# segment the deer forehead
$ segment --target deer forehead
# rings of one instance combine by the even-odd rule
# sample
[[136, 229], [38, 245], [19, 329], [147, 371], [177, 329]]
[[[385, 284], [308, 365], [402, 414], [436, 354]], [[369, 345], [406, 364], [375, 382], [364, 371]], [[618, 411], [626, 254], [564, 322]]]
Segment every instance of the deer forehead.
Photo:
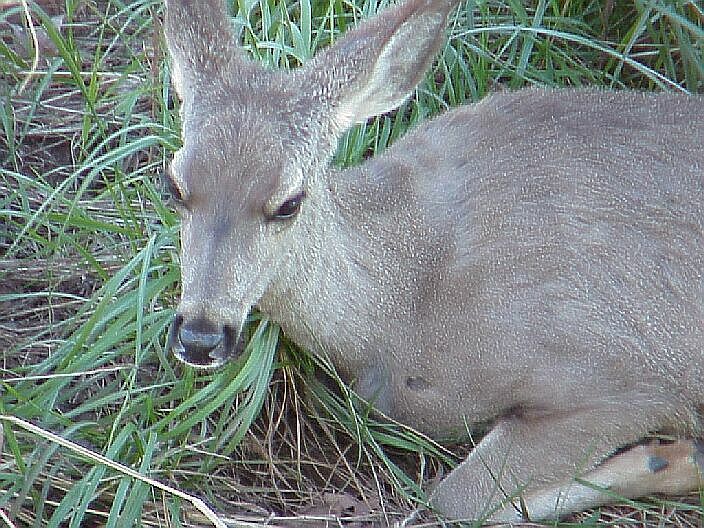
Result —
[[241, 113], [231, 109], [202, 121], [185, 133], [183, 147], [175, 154], [172, 164], [173, 177], [194, 200], [200, 196], [209, 199], [220, 199], [240, 203], [247, 202], [260, 207], [270, 201], [277, 201], [304, 188], [306, 175], [310, 173], [312, 166], [319, 163], [307, 137], [299, 138], [300, 133], [275, 115], [253, 115], [244, 109]]

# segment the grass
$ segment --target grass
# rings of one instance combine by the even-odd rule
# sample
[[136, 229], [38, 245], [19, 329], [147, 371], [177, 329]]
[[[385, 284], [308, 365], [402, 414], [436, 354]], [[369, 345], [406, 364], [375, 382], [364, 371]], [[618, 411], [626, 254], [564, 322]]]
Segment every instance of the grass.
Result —
[[[349, 390], [331, 391], [311, 374], [316, 370], [334, 372], [288, 342], [275, 325], [253, 314], [248, 329], [251, 339], [244, 358], [218, 372], [198, 372], [178, 364], [164, 349], [164, 338], [178, 294], [178, 219], [163, 200], [159, 176], [179, 142], [178, 120], [160, 28], [161, 3], [153, 0], [46, 0], [30, 5], [39, 45], [38, 63], [33, 72], [32, 36], [24, 24], [20, 4], [0, 0], [0, 407], [4, 436], [0, 460], [0, 526], [211, 526], [213, 511], [229, 526], [325, 526], [381, 526], [406, 520], [407, 526], [434, 526], [438, 522], [426, 512], [409, 519], [439, 468], [448, 468], [467, 447], [450, 452], [402, 426], [377, 422]], [[449, 44], [412, 99], [401, 110], [351, 130], [340, 143], [336, 164], [348, 165], [385, 148], [413, 124], [450, 106], [480, 99], [487, 91], [536, 84], [555, 86], [603, 85], [611, 88], [662, 89], [704, 92], [704, 9], [700, 3], [681, 0], [492, 0], [464, 2], [451, 20]], [[359, 20], [383, 8], [372, 1], [244, 0], [233, 6], [244, 43], [253, 57], [278, 67], [296, 67]], [[704, 502], [695, 497], [683, 502], [651, 500], [576, 516], [570, 521], [598, 525], [701, 525]]]

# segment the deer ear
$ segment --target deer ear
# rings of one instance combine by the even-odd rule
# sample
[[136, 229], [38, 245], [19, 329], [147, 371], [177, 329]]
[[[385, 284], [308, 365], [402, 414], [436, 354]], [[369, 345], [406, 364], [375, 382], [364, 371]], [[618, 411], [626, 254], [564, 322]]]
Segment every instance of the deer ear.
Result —
[[422, 78], [445, 39], [444, 30], [448, 14], [455, 4], [454, 0], [410, 0], [363, 23], [332, 46], [318, 55], [307, 67], [319, 92], [327, 95], [336, 111], [335, 116], [338, 127], [345, 128], [396, 108], [407, 98]]
[[166, 0], [164, 30], [167, 46], [172, 59], [172, 80], [179, 96], [183, 99], [189, 96], [194, 85], [198, 85], [199, 89], [219, 82], [230, 73], [236, 64], [243, 64], [247, 62], [237, 44], [230, 16], [227, 12], [224, 0]]

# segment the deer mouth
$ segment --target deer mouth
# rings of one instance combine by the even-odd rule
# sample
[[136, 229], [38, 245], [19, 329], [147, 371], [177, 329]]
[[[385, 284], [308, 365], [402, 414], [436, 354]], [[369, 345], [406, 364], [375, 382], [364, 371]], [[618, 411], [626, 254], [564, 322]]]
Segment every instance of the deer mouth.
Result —
[[182, 314], [176, 314], [169, 330], [167, 346], [179, 360], [193, 367], [212, 369], [220, 367], [228, 361], [240, 355], [244, 349], [244, 341], [239, 331], [232, 326], [215, 323], [201, 317], [186, 320]]

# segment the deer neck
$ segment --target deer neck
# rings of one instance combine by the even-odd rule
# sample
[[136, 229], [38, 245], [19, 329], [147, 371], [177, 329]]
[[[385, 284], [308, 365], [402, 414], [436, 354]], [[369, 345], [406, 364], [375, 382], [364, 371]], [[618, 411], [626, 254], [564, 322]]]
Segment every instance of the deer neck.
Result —
[[260, 302], [259, 307], [266, 314], [281, 325], [285, 332], [294, 342], [315, 353], [327, 356], [343, 371], [354, 371], [358, 363], [369, 359], [369, 342], [374, 342], [380, 325], [386, 315], [384, 286], [378, 282], [384, 265], [366, 237], [357, 227], [353, 227], [335, 200], [330, 199], [329, 189], [324, 189], [320, 201], [315, 203], [316, 214], [307, 225], [295, 226], [301, 230], [301, 236], [306, 238], [306, 243], [292, 249], [278, 276], [287, 278], [283, 280], [274, 280]]

